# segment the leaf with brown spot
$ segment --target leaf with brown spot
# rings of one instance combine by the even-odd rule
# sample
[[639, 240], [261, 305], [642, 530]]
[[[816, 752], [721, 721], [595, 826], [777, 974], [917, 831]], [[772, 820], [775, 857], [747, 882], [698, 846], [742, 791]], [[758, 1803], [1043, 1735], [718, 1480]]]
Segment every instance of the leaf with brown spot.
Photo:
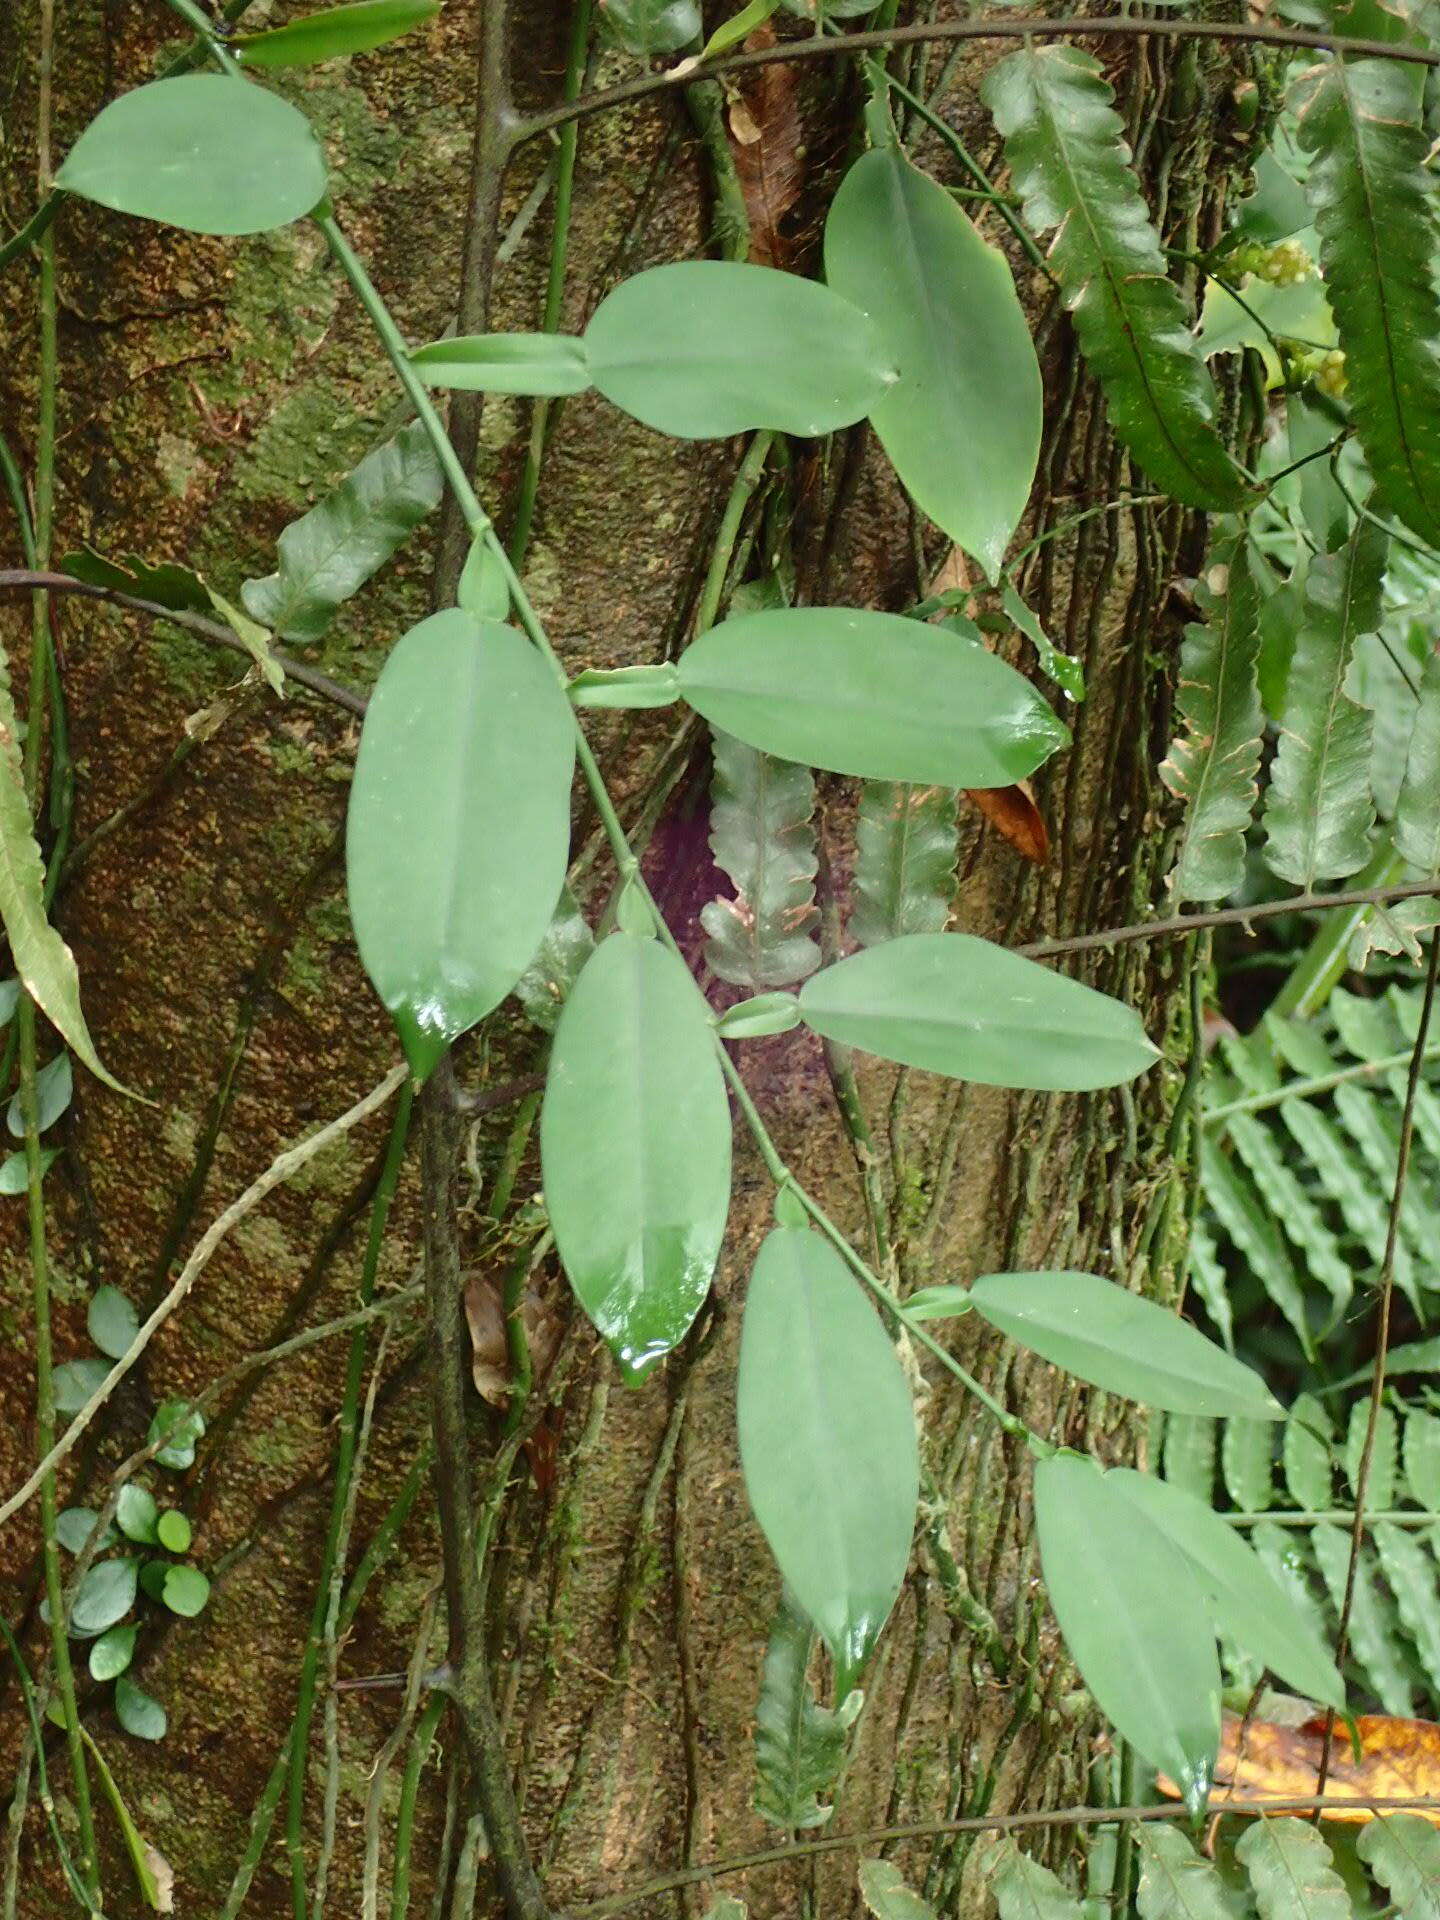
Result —
[[[1432, 1825], [1440, 1826], [1440, 1724], [1415, 1719], [1373, 1714], [1357, 1718], [1361, 1759], [1355, 1760], [1344, 1724], [1334, 1727], [1325, 1796], [1337, 1804], [1327, 1805], [1322, 1818], [1348, 1823], [1365, 1823], [1378, 1817], [1370, 1801], [1432, 1799], [1437, 1806], [1411, 1810]], [[1222, 1721], [1222, 1733], [1209, 1809], [1217, 1812], [1233, 1800], [1305, 1801], [1315, 1796], [1324, 1736], [1324, 1718], [1315, 1717], [1296, 1727], [1225, 1714]], [[1161, 1777], [1158, 1784], [1165, 1794], [1177, 1798], [1173, 1784]]]
[[978, 809], [990, 824], [1027, 860], [1036, 865], [1045, 865], [1049, 854], [1048, 829], [1035, 801], [1028, 780], [1003, 788], [965, 790], [966, 796]]
[[[804, 182], [804, 139], [798, 104], [798, 80], [794, 68], [782, 62], [759, 68], [742, 76], [731, 97], [727, 123], [737, 173], [750, 224], [750, 262], [782, 269], [792, 264], [796, 244], [783, 223], [800, 198]], [[747, 52], [776, 44], [775, 29], [766, 23], [744, 41]]]

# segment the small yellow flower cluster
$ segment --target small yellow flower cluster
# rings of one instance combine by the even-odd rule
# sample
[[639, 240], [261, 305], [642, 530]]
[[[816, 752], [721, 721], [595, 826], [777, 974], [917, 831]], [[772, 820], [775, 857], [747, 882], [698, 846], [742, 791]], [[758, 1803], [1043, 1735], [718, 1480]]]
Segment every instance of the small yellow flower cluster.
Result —
[[1318, 270], [1309, 252], [1292, 238], [1268, 247], [1255, 243], [1244, 244], [1227, 257], [1226, 265], [1232, 273], [1238, 270], [1280, 288], [1296, 285], [1315, 276]]

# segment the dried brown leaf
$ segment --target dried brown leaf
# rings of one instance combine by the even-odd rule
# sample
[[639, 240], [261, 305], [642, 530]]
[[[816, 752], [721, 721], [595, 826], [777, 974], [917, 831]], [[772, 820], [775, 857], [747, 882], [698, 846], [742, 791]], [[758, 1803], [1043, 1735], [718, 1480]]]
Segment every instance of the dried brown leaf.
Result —
[[[792, 66], [778, 62], [745, 74], [730, 97], [728, 127], [737, 173], [750, 224], [750, 262], [783, 269], [792, 264], [796, 244], [785, 223], [804, 187], [805, 145], [798, 103], [798, 78]], [[776, 35], [768, 23], [751, 34], [744, 43], [746, 51], [775, 45]]]
[[1023, 781], [1005, 788], [982, 790], [966, 790], [966, 796], [1006, 840], [1027, 860], [1037, 865], [1045, 865], [1049, 854], [1048, 829], [1035, 801], [1028, 781]]
[[[1400, 1799], [1440, 1799], [1440, 1725], [1417, 1719], [1375, 1715], [1358, 1717], [1361, 1759], [1354, 1759], [1347, 1729], [1338, 1721], [1333, 1731], [1325, 1796], [1343, 1804], [1326, 1807], [1323, 1818], [1348, 1823], [1366, 1823], [1378, 1815], [1365, 1801]], [[1305, 1800], [1315, 1796], [1324, 1738], [1324, 1718], [1317, 1716], [1296, 1727], [1254, 1720], [1244, 1724], [1238, 1715], [1226, 1714], [1209, 1809], [1220, 1810], [1232, 1799]], [[1440, 1827], [1440, 1806], [1412, 1809], [1422, 1818]], [[1178, 1798], [1174, 1786], [1162, 1777], [1158, 1782], [1164, 1792]]]
[[[510, 1397], [511, 1372], [502, 1294], [496, 1281], [488, 1275], [476, 1274], [469, 1279], [465, 1293], [465, 1312], [472, 1345], [472, 1376], [478, 1393], [491, 1405], [504, 1405]], [[530, 1350], [532, 1371], [537, 1377], [546, 1371], [558, 1345], [560, 1325], [534, 1290], [526, 1290], [520, 1313]]]

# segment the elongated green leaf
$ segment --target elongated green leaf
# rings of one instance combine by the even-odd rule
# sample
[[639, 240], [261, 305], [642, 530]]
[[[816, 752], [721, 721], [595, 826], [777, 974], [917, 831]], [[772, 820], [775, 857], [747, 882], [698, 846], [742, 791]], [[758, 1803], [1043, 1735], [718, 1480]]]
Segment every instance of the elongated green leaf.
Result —
[[[1410, 1638], [1432, 1689], [1440, 1690], [1440, 1589], [1435, 1561], [1408, 1528], [1382, 1522], [1372, 1527], [1372, 1538], [1401, 1621]], [[1374, 1508], [1380, 1508], [1388, 1503], [1376, 1498]]]
[[1226, 1887], [1212, 1864], [1197, 1852], [1187, 1837], [1174, 1825], [1155, 1823], [1136, 1826], [1141, 1869], [1136, 1902], [1140, 1920], [1234, 1920], [1234, 1911]]
[[457, 604], [476, 618], [507, 621], [511, 611], [510, 586], [496, 554], [485, 535], [481, 534], [473, 539], [456, 588]]
[[835, 1711], [821, 1707], [813, 1696], [807, 1672], [816, 1636], [810, 1621], [787, 1594], [783, 1599], [769, 1635], [756, 1714], [755, 1753], [757, 1772], [756, 1810], [764, 1819], [786, 1830], [810, 1829], [826, 1824], [834, 1809], [817, 1798], [837, 1784], [844, 1764], [849, 1731], [862, 1706], [862, 1695], [853, 1691]]
[[716, 1031], [727, 1039], [737, 1039], [765, 1037], [791, 1031], [801, 1023], [798, 1002], [794, 995], [778, 991], [761, 994], [737, 1003], [718, 1017]]
[[294, 106], [263, 89], [220, 74], [190, 74], [154, 82], [122, 94], [102, 110], [75, 143], [56, 177], [56, 186], [121, 212], [208, 234], [244, 234], [281, 227], [315, 209], [328, 188], [324, 156], [309, 123]]
[[815, 1624], [835, 1660], [837, 1696], [849, 1693], [897, 1598], [908, 1562], [918, 1494], [918, 1451], [911, 1399], [903, 1368], [873, 1308], [830, 1244], [803, 1227], [779, 1227], [767, 1236], [756, 1262], [744, 1311], [737, 1389], [740, 1452], [750, 1504], [797, 1603]]
[[1249, 1826], [1236, 1845], [1236, 1855], [1251, 1879], [1261, 1920], [1352, 1920], [1352, 1908], [1343, 1882], [1332, 1866], [1330, 1850], [1316, 1824], [1293, 1817], [1265, 1817]]
[[1440, 302], [1432, 273], [1436, 234], [1426, 155], [1430, 140], [1421, 120], [1423, 73], [1398, 59], [1331, 59], [1320, 62], [1299, 80], [1300, 142], [1313, 154], [1306, 184], [1319, 234], [1325, 285], [1345, 355], [1347, 398], [1381, 504], [1432, 546], [1440, 542]]
[[700, 56], [702, 61], [714, 58], [731, 47], [737, 45], [759, 26], [764, 24], [777, 9], [780, 0], [749, 0], [740, 10], [718, 26], [705, 43]]
[[1035, 1514], [1046, 1587], [1066, 1644], [1098, 1706], [1147, 1761], [1169, 1775], [1190, 1805], [1202, 1805], [1209, 1788], [1219, 1739], [1219, 1670], [1214, 1637], [1188, 1560], [1090, 1460], [1063, 1452], [1040, 1462], [1035, 1471]]
[[825, 270], [830, 285], [873, 317], [900, 377], [870, 409], [872, 423], [903, 484], [923, 512], [995, 578], [1027, 501], [1038, 457], [1042, 416], [1041, 379], [1030, 332], [1004, 255], [984, 241], [950, 194], [910, 164], [897, 149], [867, 153], [850, 167], [833, 202], [825, 229]]
[[1187, 1490], [1206, 1505], [1211, 1503], [1214, 1491], [1217, 1442], [1217, 1421], [1209, 1416], [1171, 1413], [1166, 1416], [1164, 1425], [1163, 1458], [1164, 1475], [1168, 1481]]
[[1229, 1157], [1206, 1135], [1201, 1142], [1201, 1162], [1204, 1197], [1229, 1235], [1244, 1254], [1267, 1293], [1294, 1328], [1308, 1358], [1313, 1351], [1313, 1337], [1308, 1321], [1303, 1290], [1278, 1226]]
[[592, 383], [606, 398], [652, 428], [683, 439], [721, 437], [762, 427], [806, 437], [831, 432], [864, 416], [895, 376], [879, 332], [861, 309], [819, 283], [770, 268], [733, 262], [689, 261], [653, 268], [622, 282], [598, 307], [583, 337]]
[[1350, 541], [1336, 553], [1317, 556], [1308, 569], [1302, 609], [1264, 817], [1266, 862], [1275, 873], [1309, 890], [1319, 878], [1343, 877], [1360, 870], [1370, 855], [1374, 810], [1369, 777], [1372, 717], [1344, 688], [1357, 636], [1379, 627], [1387, 535], [1371, 522], [1361, 520]]
[[944, 1284], [920, 1289], [906, 1296], [904, 1304], [907, 1318], [919, 1321], [956, 1317], [972, 1310], [973, 1302], [970, 1289], [955, 1284]]
[[1025, 1853], [1008, 1837], [997, 1845], [985, 1863], [985, 1874], [993, 1886], [1001, 1920], [1082, 1920], [1083, 1909], [1075, 1898], [1051, 1870]]
[[942, 932], [953, 900], [958, 849], [957, 797], [953, 789], [871, 781], [862, 792], [856, 829], [855, 900], [849, 930], [862, 946], [871, 946], [905, 934]]
[[735, 885], [735, 898], [710, 900], [701, 910], [701, 923], [708, 935], [705, 959], [718, 978], [758, 991], [795, 983], [814, 971], [822, 958], [814, 935], [819, 917], [814, 897], [817, 865], [814, 780], [808, 768], [759, 752], [721, 730], [714, 731], [710, 843], [716, 864]]
[[1329, 1323], [1333, 1325], [1347, 1308], [1353, 1292], [1353, 1269], [1341, 1244], [1272, 1131], [1250, 1114], [1233, 1114], [1227, 1127], [1237, 1155], [1251, 1176], [1271, 1216], [1302, 1255], [1310, 1275], [1328, 1289], [1333, 1303]]
[[278, 542], [279, 569], [273, 574], [243, 582], [240, 596], [249, 615], [286, 639], [310, 643], [323, 637], [341, 604], [351, 598], [403, 544], [411, 532], [438, 504], [443, 487], [438, 462], [423, 428], [415, 422], [366, 456], [336, 489], [282, 532]]
[[1036, 616], [1021, 598], [1012, 584], [1007, 579], [1002, 590], [1002, 606], [1006, 616], [1034, 644], [1042, 671], [1055, 681], [1068, 696], [1079, 703], [1085, 699], [1084, 671], [1079, 661], [1056, 647]]
[[1232, 1418], [1226, 1421], [1221, 1440], [1221, 1461], [1224, 1484], [1231, 1503], [1238, 1511], [1248, 1513], [1260, 1512], [1271, 1506], [1274, 1498], [1273, 1457], [1274, 1429], [1268, 1424], [1242, 1418]]
[[1155, 484], [1186, 504], [1211, 510], [1235, 509], [1249, 491], [1214, 428], [1215, 393], [1195, 346], [1179, 293], [1171, 281], [1130, 160], [1124, 129], [1098, 60], [1074, 46], [1027, 46], [992, 67], [981, 93], [1006, 141], [1006, 153], [1033, 228], [1058, 229], [1049, 254], [1082, 349], [1104, 388], [1115, 430]]
[[600, 23], [607, 36], [625, 51], [641, 58], [672, 53], [685, 47], [701, 33], [702, 23], [698, 0], [607, 0], [597, 13]]
[[1190, 1562], [1208, 1600], [1214, 1625], [1299, 1693], [1344, 1711], [1345, 1687], [1329, 1653], [1306, 1619], [1237, 1532], [1208, 1506], [1171, 1483], [1128, 1469], [1117, 1469], [1109, 1476], [1113, 1484], [1158, 1526]]
[[1080, 1272], [1028, 1272], [980, 1276], [973, 1283], [969, 1294], [974, 1309], [1005, 1334], [1080, 1378], [1154, 1407], [1185, 1413], [1238, 1416], [1263, 1422], [1284, 1417], [1260, 1376], [1169, 1310], [1097, 1275]]
[[325, 8], [264, 31], [235, 36], [230, 45], [243, 65], [269, 69], [302, 67], [367, 50], [393, 40], [440, 12], [440, 0], [354, 0], [349, 4]]
[[1421, 875], [1440, 875], [1440, 655], [1431, 652], [1426, 659], [1394, 822], [1395, 846], [1402, 858]]
[[730, 1192], [731, 1120], [707, 1008], [682, 961], [657, 942], [619, 931], [600, 944], [571, 991], [556, 1030], [541, 1121], [541, 1153], [545, 1196], [557, 1245], [572, 1286], [628, 1378], [637, 1379], [683, 1337], [708, 1292], [725, 1227]]
[[1226, 584], [1216, 592], [1203, 582], [1197, 594], [1205, 622], [1186, 627], [1176, 700], [1186, 731], [1173, 742], [1159, 774], [1168, 789], [1187, 804], [1180, 846], [1170, 883], [1175, 900], [1222, 900], [1237, 890], [1244, 873], [1246, 833], [1255, 809], [1263, 723], [1257, 680], [1260, 596], [1244, 539], [1222, 553]]
[[[1440, 1515], [1440, 1418], [1421, 1410], [1412, 1410], [1406, 1417], [1404, 1440], [1404, 1463], [1406, 1479], [1412, 1494], [1423, 1508]], [[1436, 1348], [1435, 1362], [1440, 1365], [1440, 1343], [1424, 1343]]]
[[410, 362], [427, 385], [445, 388], [563, 397], [581, 392], [592, 384], [589, 361], [584, 341], [560, 334], [499, 333], [445, 338], [412, 351]]
[[858, 1867], [858, 1882], [862, 1899], [873, 1920], [935, 1920], [934, 1908], [906, 1884], [899, 1870], [892, 1862], [878, 1858], [861, 1860]]
[[856, 954], [812, 976], [800, 992], [802, 1018], [822, 1036], [919, 1068], [991, 1085], [1054, 1090], [1078, 1090], [1118, 1084], [1146, 1071], [1158, 1056], [1132, 1008], [985, 940], [958, 934], [906, 935]]
[[208, 612], [211, 604], [207, 585], [195, 572], [171, 562], [151, 563], [130, 551], [117, 558], [108, 558], [88, 546], [65, 554], [60, 569], [76, 578], [174, 609]]
[[1333, 1465], [1329, 1438], [1331, 1430], [1329, 1418], [1321, 1402], [1312, 1395], [1303, 1394], [1293, 1404], [1282, 1439], [1282, 1461], [1287, 1490], [1295, 1504], [1303, 1511], [1324, 1511], [1330, 1507], [1332, 1496]]
[[1398, 1920], [1440, 1920], [1440, 1830], [1416, 1814], [1394, 1813], [1378, 1817], [1364, 1825], [1357, 1842], [1357, 1850], [1375, 1878], [1391, 1896], [1398, 1911]]
[[1004, 786], [1023, 778], [1069, 740], [1069, 732], [1029, 682], [986, 650], [968, 620], [951, 630], [884, 613], [848, 609], [786, 608], [741, 615], [720, 623], [692, 643], [677, 663], [681, 695], [716, 727], [781, 758], [866, 778], [959, 788]]
[[132, 1624], [112, 1627], [95, 1640], [90, 1650], [88, 1664], [91, 1677], [100, 1683], [117, 1678], [131, 1663], [138, 1625]]
[[44, 898], [45, 875], [25, 792], [18, 719], [14, 707], [7, 660], [0, 651], [0, 914], [16, 971], [35, 1002], [87, 1069], [116, 1091], [126, 1091], [101, 1064], [81, 1010], [78, 971], [72, 952], [48, 921]]
[[[1413, 1710], [1412, 1682], [1394, 1602], [1376, 1581], [1374, 1556], [1363, 1548], [1356, 1571], [1350, 1618], [1350, 1646], [1353, 1659], [1358, 1663], [1386, 1713], [1407, 1718]], [[1321, 1523], [1310, 1529], [1310, 1540], [1333, 1610], [1338, 1615], [1344, 1604], [1351, 1553], [1350, 1533], [1331, 1523]]]
[[498, 1004], [514, 987], [538, 949], [564, 881], [575, 742], [573, 718], [563, 693], [539, 655], [515, 629], [451, 609], [419, 624], [395, 646], [377, 683], [364, 724], [349, 805], [347, 851], [350, 910], [363, 965], [396, 1023], [417, 1080], [427, 1076], [450, 1043]]

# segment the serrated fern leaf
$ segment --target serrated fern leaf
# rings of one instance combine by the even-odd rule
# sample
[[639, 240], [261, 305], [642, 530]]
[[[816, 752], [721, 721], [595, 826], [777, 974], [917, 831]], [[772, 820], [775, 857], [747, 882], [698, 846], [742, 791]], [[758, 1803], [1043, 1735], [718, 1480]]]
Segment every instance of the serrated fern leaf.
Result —
[[1395, 814], [1394, 833], [1397, 853], [1420, 875], [1440, 875], [1440, 655], [1430, 653], [1422, 675], [1415, 719]]
[[1241, 1512], [1260, 1512], [1269, 1507], [1274, 1496], [1272, 1444], [1272, 1427], [1267, 1423], [1234, 1417], [1226, 1420], [1221, 1439], [1222, 1478], [1231, 1503]]
[[1322, 1511], [1330, 1507], [1332, 1496], [1333, 1462], [1329, 1436], [1331, 1432], [1330, 1420], [1319, 1400], [1309, 1394], [1303, 1394], [1295, 1400], [1286, 1422], [1282, 1442], [1282, 1464], [1287, 1489], [1293, 1503], [1303, 1511]]
[[416, 421], [366, 456], [337, 488], [281, 533], [278, 543], [279, 569], [273, 574], [244, 582], [240, 593], [247, 612], [278, 635], [293, 641], [314, 642], [324, 635], [341, 604], [353, 596], [399, 549], [417, 525], [438, 505], [443, 487], [439, 465], [424, 428]]
[[1053, 1872], [1031, 1858], [1008, 1839], [996, 1847], [986, 1866], [987, 1876], [991, 1879], [1001, 1920], [1083, 1920], [1083, 1911], [1079, 1903]]
[[1440, 543], [1440, 312], [1432, 270], [1436, 235], [1426, 158], [1429, 140], [1421, 121], [1423, 79], [1420, 71], [1394, 59], [1331, 59], [1304, 74], [1297, 86], [1300, 142], [1313, 154], [1307, 187], [1317, 226], [1326, 290], [1346, 359], [1347, 397], [1380, 503], [1432, 546]]
[[1183, 1488], [1208, 1505], [1212, 1502], [1217, 1438], [1217, 1421], [1206, 1416], [1171, 1413], [1166, 1416], [1163, 1443], [1163, 1471], [1165, 1479]]
[[898, 1869], [891, 1862], [881, 1859], [861, 1860], [858, 1869], [858, 1884], [865, 1907], [875, 1920], [935, 1920], [934, 1908], [906, 1884]]
[[862, 1697], [855, 1692], [836, 1710], [821, 1708], [812, 1695], [806, 1672], [816, 1639], [811, 1622], [786, 1597], [775, 1619], [767, 1646], [756, 1719], [755, 1748], [758, 1776], [756, 1808], [763, 1818], [786, 1830], [817, 1828], [830, 1818], [833, 1808], [819, 1804], [818, 1796], [834, 1787], [843, 1767], [849, 1730], [859, 1711]]
[[[1394, 1603], [1375, 1582], [1372, 1556], [1363, 1549], [1357, 1569], [1350, 1620], [1351, 1652], [1386, 1712], [1406, 1718], [1412, 1713], [1412, 1686]], [[1343, 1605], [1350, 1555], [1350, 1535], [1326, 1522], [1309, 1530], [1316, 1561], [1337, 1616]]]
[[1393, 1898], [1398, 1920], [1440, 1920], [1440, 1829], [1416, 1814], [1392, 1813], [1366, 1823], [1357, 1841], [1357, 1851], [1373, 1876]]
[[1411, 1410], [1406, 1417], [1403, 1446], [1405, 1473], [1410, 1492], [1420, 1506], [1428, 1511], [1440, 1514], [1440, 1418], [1421, 1410]]
[[[1398, 1424], [1394, 1413], [1387, 1407], [1381, 1407], [1377, 1414], [1366, 1498], [1369, 1510], [1386, 1510], [1395, 1503], [1398, 1480]], [[1369, 1402], [1359, 1399], [1351, 1407], [1342, 1458], [1351, 1491], [1358, 1499], [1360, 1471], [1369, 1421]]]
[[1283, 1227], [1288, 1239], [1304, 1258], [1311, 1275], [1328, 1290], [1333, 1304], [1329, 1324], [1334, 1325], [1343, 1314], [1353, 1294], [1353, 1276], [1336, 1238], [1279, 1149], [1273, 1133], [1253, 1116], [1236, 1114], [1230, 1124], [1230, 1137], [1269, 1212]]
[[856, 830], [855, 905], [849, 928], [861, 946], [870, 946], [905, 934], [942, 932], [946, 924], [954, 891], [958, 841], [958, 800], [953, 789], [868, 781], [862, 791]]
[[1249, 1538], [1252, 1549], [1322, 1644], [1328, 1643], [1332, 1632], [1331, 1624], [1311, 1584], [1309, 1556], [1295, 1529], [1266, 1521], [1254, 1527]]
[[[1418, 1659], [1435, 1694], [1440, 1697], [1440, 1590], [1435, 1563], [1409, 1528], [1391, 1523], [1377, 1523], [1371, 1531], [1382, 1569], [1403, 1625], [1413, 1643]], [[1388, 1504], [1377, 1499], [1373, 1504], [1378, 1508]]]
[[734, 900], [712, 900], [702, 909], [701, 920], [707, 934], [706, 960], [719, 979], [756, 990], [790, 985], [806, 977], [820, 965], [820, 951], [813, 934], [818, 921], [814, 889], [817, 859], [813, 820], [816, 793], [810, 769], [761, 753], [717, 729], [713, 735], [714, 769], [712, 785], [711, 845], [715, 860], [737, 889]]
[[1249, 491], [1215, 430], [1215, 389], [1193, 341], [1181, 296], [1171, 280], [1134, 171], [1113, 96], [1096, 58], [1072, 46], [1028, 46], [997, 63], [981, 89], [1005, 141], [1006, 155], [1024, 200], [1027, 221], [1038, 231], [1057, 230], [1049, 255], [1083, 351], [1105, 392], [1113, 427], [1153, 482], [1187, 505], [1218, 511], [1240, 507]]
[[1233, 1920], [1233, 1909], [1228, 1892], [1212, 1864], [1197, 1853], [1186, 1836], [1174, 1826], [1142, 1823], [1136, 1830], [1141, 1867], [1136, 1903], [1141, 1920]]
[[1292, 1817], [1258, 1819], [1238, 1841], [1235, 1854], [1250, 1878], [1261, 1920], [1352, 1920], [1352, 1907], [1343, 1882], [1333, 1866], [1331, 1852], [1315, 1824]]
[[1176, 738], [1159, 770], [1162, 781], [1186, 806], [1179, 851], [1170, 884], [1175, 900], [1223, 900], [1238, 889], [1244, 873], [1245, 838], [1256, 804], [1263, 718], [1258, 687], [1260, 593], [1243, 540], [1226, 552], [1226, 584], [1218, 593], [1203, 584], [1198, 593], [1204, 623], [1187, 626], [1181, 652], [1176, 701], [1186, 731]]
[[1369, 859], [1375, 811], [1369, 776], [1373, 717], [1345, 688], [1356, 637], [1378, 627], [1387, 536], [1371, 522], [1361, 520], [1350, 541], [1336, 553], [1316, 556], [1309, 568], [1264, 817], [1266, 862], [1274, 873], [1308, 890], [1320, 879], [1342, 877], [1358, 871]]
[[1313, 1354], [1313, 1341], [1299, 1278], [1275, 1221], [1228, 1155], [1207, 1137], [1201, 1144], [1202, 1189], [1207, 1203], [1246, 1259], [1267, 1293], [1295, 1331], [1307, 1358]]
[[1207, 1314], [1219, 1332], [1227, 1350], [1234, 1351], [1234, 1324], [1227, 1280], [1216, 1243], [1203, 1219], [1197, 1218], [1191, 1229], [1188, 1251], [1188, 1277]]

